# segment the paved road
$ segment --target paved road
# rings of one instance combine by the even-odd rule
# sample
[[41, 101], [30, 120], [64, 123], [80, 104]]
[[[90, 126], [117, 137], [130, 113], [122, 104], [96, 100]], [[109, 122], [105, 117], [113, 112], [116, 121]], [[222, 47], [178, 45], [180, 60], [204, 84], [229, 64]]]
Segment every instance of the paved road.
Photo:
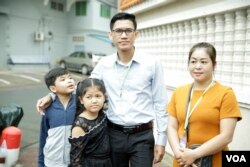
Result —
[[[24, 111], [24, 115], [19, 125], [23, 133], [22, 138], [22, 147], [26, 147], [33, 144], [37, 142], [38, 138], [39, 127], [40, 121], [40, 117], [35, 108], [36, 101], [41, 97], [47, 94], [49, 91], [45, 85], [43, 79], [44, 75], [49, 70], [45, 69], [33, 71], [29, 70], [17, 71], [0, 71], [0, 106], [7, 105], [11, 103], [15, 103], [21, 106]], [[81, 80], [85, 77], [79, 73], [71, 73], [73, 78], [77, 81]]]
[[[11, 88], [25, 87], [41, 85], [44, 85], [44, 80], [43, 78], [46, 73], [47, 71], [48, 73], [48, 69], [43, 69], [37, 70], [27, 69], [25, 70], [16, 70], [12, 71], [6, 70], [0, 70], [0, 90], [13, 89]], [[76, 81], [82, 80], [84, 76], [82, 74], [78, 73], [74, 73], [72, 72], [71, 74]]]
[[[21, 129], [22, 133], [21, 147], [20, 152], [19, 161], [17, 166], [28, 167], [36, 167], [38, 144], [39, 127], [40, 117], [35, 111], [35, 104], [37, 99], [46, 94], [47, 94], [48, 90], [44, 84], [43, 77], [48, 70], [46, 69], [38, 69], [34, 70], [30, 69], [26, 70], [16, 70], [12, 71], [4, 70], [0, 70], [0, 106], [8, 104], [12, 102], [16, 103], [22, 106], [24, 110], [24, 115], [18, 127]], [[155, 167], [169, 167], [172, 165], [169, 165], [172, 157], [166, 153], [164, 159], [161, 163], [154, 166]], [[79, 81], [86, 77], [79, 73], [71, 73], [73, 77], [76, 81]]]
[[[4, 70], [0, 70], [0, 106], [4, 106], [13, 103], [20, 105], [23, 108], [24, 114], [18, 126], [21, 130], [22, 133], [21, 140], [20, 156], [21, 164], [25, 161], [29, 160], [31, 163], [26, 164], [23, 166], [33, 167], [32, 162], [36, 166], [37, 152], [37, 145], [39, 136], [40, 116], [36, 111], [35, 106], [37, 99], [38, 99], [48, 93], [49, 91], [45, 85], [43, 79], [44, 75], [49, 70], [45, 69], [40, 69], [34, 70], [30, 69], [22, 70], [18, 69], [13, 71]], [[76, 81], [82, 80], [85, 77], [79, 73], [71, 73], [73, 77]]]

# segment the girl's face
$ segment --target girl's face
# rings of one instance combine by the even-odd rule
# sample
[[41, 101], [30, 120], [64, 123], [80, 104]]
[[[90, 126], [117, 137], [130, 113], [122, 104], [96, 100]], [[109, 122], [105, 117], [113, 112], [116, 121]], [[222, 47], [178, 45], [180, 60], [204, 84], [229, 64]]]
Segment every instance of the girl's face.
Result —
[[189, 71], [191, 75], [195, 82], [202, 83], [210, 82], [212, 80], [214, 67], [210, 57], [207, 53], [205, 49], [203, 48], [198, 48], [196, 49], [195, 49], [191, 56], [189, 63]]
[[98, 114], [99, 112], [103, 107], [105, 100], [105, 95], [96, 87], [92, 87], [88, 88], [84, 96], [79, 97], [80, 102], [84, 105], [85, 109], [85, 112], [89, 112], [89, 114]]

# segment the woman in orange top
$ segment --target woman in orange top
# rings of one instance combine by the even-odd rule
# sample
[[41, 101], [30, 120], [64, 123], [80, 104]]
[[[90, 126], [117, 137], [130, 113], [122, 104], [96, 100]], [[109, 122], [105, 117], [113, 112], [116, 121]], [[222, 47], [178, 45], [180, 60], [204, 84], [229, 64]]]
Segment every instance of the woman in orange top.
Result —
[[[180, 87], [174, 91], [170, 102], [167, 109], [169, 113], [168, 135], [168, 139], [175, 156], [173, 164], [174, 167], [183, 166], [181, 167], [195, 166], [194, 161], [199, 158], [209, 155], [212, 155], [212, 164], [214, 167], [218, 167], [222, 166], [222, 150], [228, 150], [227, 146], [232, 140], [237, 121], [241, 119], [241, 116], [238, 104], [234, 93], [232, 89], [213, 80], [213, 74], [216, 64], [216, 50], [211, 44], [202, 42], [197, 44], [192, 47], [189, 53], [188, 64], [189, 71], [194, 81], [192, 84], [188, 84]], [[189, 149], [192, 144], [201, 144], [197, 149]]]

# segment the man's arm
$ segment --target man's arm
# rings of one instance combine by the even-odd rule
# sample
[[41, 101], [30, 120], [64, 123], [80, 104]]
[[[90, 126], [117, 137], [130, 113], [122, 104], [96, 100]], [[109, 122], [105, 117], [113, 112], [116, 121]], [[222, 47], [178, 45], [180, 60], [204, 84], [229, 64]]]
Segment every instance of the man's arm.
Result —
[[156, 116], [157, 130], [157, 135], [158, 133], [156, 144], [157, 145], [165, 146], [166, 144], [167, 139], [166, 135], [168, 118], [168, 113], [166, 112], [166, 108], [168, 101], [168, 99], [165, 85], [164, 80], [164, 73], [163, 68], [160, 62], [158, 61], [156, 61], [155, 65], [154, 74], [154, 78], [152, 82], [152, 92], [154, 107], [155, 112]]
[[154, 164], [161, 162], [162, 159], [165, 153], [165, 147], [167, 139], [166, 135], [167, 127], [168, 115], [165, 110], [168, 101], [164, 80], [164, 71], [162, 66], [159, 61], [156, 61], [154, 71], [154, 78], [152, 84], [152, 92], [154, 107], [155, 112], [156, 116], [157, 130], [157, 137], [156, 144], [154, 150]]
[[41, 114], [42, 115], [44, 115], [44, 109], [46, 109], [49, 105], [50, 107], [50, 105], [53, 99], [54, 101], [55, 97], [55, 94], [53, 93], [49, 93], [49, 94], [45, 96], [38, 100], [37, 101], [36, 106], [37, 112]]

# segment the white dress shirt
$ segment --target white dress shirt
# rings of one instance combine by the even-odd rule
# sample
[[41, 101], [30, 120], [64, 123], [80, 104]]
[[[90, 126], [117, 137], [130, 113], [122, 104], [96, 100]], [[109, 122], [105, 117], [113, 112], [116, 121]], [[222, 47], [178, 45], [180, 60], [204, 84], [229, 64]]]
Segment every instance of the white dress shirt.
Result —
[[110, 121], [116, 124], [124, 126], [131, 126], [150, 122], [156, 118], [157, 128], [157, 139], [156, 144], [162, 145], [166, 145], [167, 113], [165, 111], [168, 99], [164, 82], [164, 74], [162, 64], [152, 56], [146, 54], [146, 53], [135, 50], [133, 57], [130, 63], [126, 64], [126, 65], [119, 61], [117, 53], [102, 58], [91, 74], [90, 78], [97, 78], [103, 80], [107, 91], [109, 103], [108, 107], [107, 116]]

